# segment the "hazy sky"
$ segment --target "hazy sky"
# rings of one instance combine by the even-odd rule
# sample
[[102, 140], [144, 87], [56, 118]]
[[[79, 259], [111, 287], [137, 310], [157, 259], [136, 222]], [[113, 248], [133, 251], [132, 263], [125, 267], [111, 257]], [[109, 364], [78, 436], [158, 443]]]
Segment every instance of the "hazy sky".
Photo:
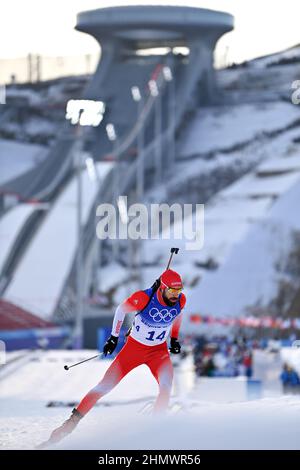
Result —
[[300, 3], [296, 0], [278, 0], [274, 2], [267, 0], [211, 0], [143, 1], [136, 1], [64, 0], [3, 0], [1, 8], [0, 23], [0, 58], [20, 57], [26, 55], [30, 52], [48, 55], [76, 55], [82, 53], [93, 53], [98, 51], [97, 43], [91, 36], [74, 31], [77, 12], [108, 6], [138, 4], [167, 4], [191, 6], [195, 6], [230, 12], [235, 16], [235, 31], [224, 36], [220, 41], [218, 46], [221, 54], [229, 46], [229, 60], [238, 61], [286, 48], [300, 42]]

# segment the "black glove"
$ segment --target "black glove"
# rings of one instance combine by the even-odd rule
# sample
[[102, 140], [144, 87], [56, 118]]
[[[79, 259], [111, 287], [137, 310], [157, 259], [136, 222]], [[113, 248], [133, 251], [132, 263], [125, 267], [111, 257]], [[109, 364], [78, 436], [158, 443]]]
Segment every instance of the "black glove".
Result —
[[181, 347], [179, 342], [177, 338], [171, 338], [170, 343], [170, 352], [174, 354], [179, 354], [181, 350]]
[[112, 354], [116, 347], [118, 342], [118, 337], [111, 335], [106, 342], [103, 349], [104, 356], [106, 356], [108, 354]]

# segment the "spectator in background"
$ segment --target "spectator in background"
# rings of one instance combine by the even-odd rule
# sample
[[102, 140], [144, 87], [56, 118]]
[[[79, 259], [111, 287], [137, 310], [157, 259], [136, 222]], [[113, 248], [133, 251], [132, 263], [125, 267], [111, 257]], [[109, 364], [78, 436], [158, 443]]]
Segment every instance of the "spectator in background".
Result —
[[243, 337], [233, 337], [229, 338], [225, 336], [215, 336], [209, 339], [203, 336], [196, 339], [194, 351], [194, 357], [195, 371], [197, 376], [220, 377], [226, 377], [247, 376], [249, 379], [253, 374], [253, 370], [252, 341], [248, 341]]
[[297, 373], [291, 366], [286, 363], [284, 363], [282, 372], [280, 375], [280, 379], [282, 383], [284, 393], [296, 393], [300, 391], [300, 382], [299, 377]]
[[202, 371], [202, 375], [205, 376], [211, 377], [214, 375], [215, 367], [214, 361], [212, 356], [210, 356], [208, 355], [203, 358], [203, 362], [202, 364], [203, 368]]
[[252, 364], [252, 355], [251, 351], [246, 351], [244, 355], [243, 362], [243, 363], [245, 370], [245, 374], [247, 378], [251, 378], [253, 373]]

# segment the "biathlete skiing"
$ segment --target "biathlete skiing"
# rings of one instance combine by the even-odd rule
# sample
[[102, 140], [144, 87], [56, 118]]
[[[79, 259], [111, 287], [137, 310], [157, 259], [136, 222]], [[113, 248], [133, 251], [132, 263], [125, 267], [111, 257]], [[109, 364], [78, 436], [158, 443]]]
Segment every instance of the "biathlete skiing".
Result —
[[[181, 349], [178, 339], [182, 316], [182, 311], [186, 302], [185, 296], [182, 292], [183, 288], [182, 280], [179, 274], [169, 268], [173, 254], [178, 252], [178, 248], [171, 248], [171, 256], [167, 268], [156, 281], [151, 288], [135, 292], [117, 307], [114, 317], [111, 334], [104, 345], [103, 352], [105, 356], [113, 353], [117, 345], [120, 331], [126, 314], [137, 311], [131, 328], [128, 333], [127, 340], [122, 349], [117, 355], [98, 384], [92, 389], [87, 394], [73, 411], [70, 417], [59, 427], [53, 431], [47, 444], [53, 444], [58, 442], [73, 431], [80, 421], [102, 397], [111, 391], [130, 371], [143, 364], [147, 365], [159, 385], [159, 392], [154, 405], [153, 412], [161, 412], [167, 409], [170, 396], [173, 377], [173, 369], [169, 353], [179, 354]], [[170, 348], [168, 351], [167, 339], [170, 334]]]

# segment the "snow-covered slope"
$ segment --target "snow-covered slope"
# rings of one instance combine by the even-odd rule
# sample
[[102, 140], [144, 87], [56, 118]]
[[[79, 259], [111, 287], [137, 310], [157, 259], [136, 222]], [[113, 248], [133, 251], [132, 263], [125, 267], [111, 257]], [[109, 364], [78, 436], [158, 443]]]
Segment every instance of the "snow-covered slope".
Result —
[[298, 217], [300, 196], [300, 174], [298, 174], [298, 180], [288, 192], [280, 197], [264, 220], [259, 221], [252, 227], [247, 236], [234, 246], [228, 259], [220, 269], [213, 273], [207, 273], [202, 283], [190, 299], [190, 309], [200, 311], [204, 313], [212, 313], [217, 316], [228, 315], [237, 316], [243, 314], [248, 306], [267, 306], [276, 295], [280, 278], [277, 268], [278, 264], [287, 258], [291, 247], [291, 237], [293, 230], [300, 230], [300, 218]]
[[237, 67], [217, 71], [217, 81], [222, 94], [219, 98], [222, 103], [235, 103], [239, 105], [242, 103], [260, 103], [282, 101], [291, 102], [291, 96], [293, 92], [291, 86], [294, 81], [299, 79], [300, 51], [300, 45], [263, 57], [257, 58]]
[[[171, 401], [171, 410], [165, 415], [143, 415], [139, 413], [146, 403], [152, 402], [157, 392], [157, 386], [147, 367], [140, 367], [134, 370], [83, 419], [74, 433], [52, 448], [59, 449], [259, 449], [299, 449], [298, 429], [300, 408], [300, 401], [298, 396], [269, 395], [264, 398], [249, 400], [246, 396], [237, 398], [234, 391], [242, 388], [245, 382], [241, 379], [219, 379], [206, 379], [205, 387], [201, 381], [194, 382], [191, 376], [191, 367], [188, 358], [175, 368], [175, 384]], [[84, 359], [96, 351], [35, 352], [24, 365], [4, 379], [0, 377], [0, 449], [31, 449], [49, 437], [52, 430], [68, 417], [74, 404], [101, 378], [110, 361], [92, 361], [66, 372], [63, 368], [64, 364]], [[69, 406], [46, 407], [47, 402], [57, 400]], [[217, 394], [221, 399], [215, 400]]]
[[255, 59], [250, 62], [252, 66], [260, 68], [264, 68], [270, 66], [274, 66], [281, 63], [280, 62], [288, 61], [293, 62], [291, 61], [300, 62], [300, 45], [297, 45], [282, 51]]
[[[275, 450], [284, 449], [299, 449], [299, 442], [297, 436], [300, 402], [297, 397], [281, 397], [283, 398], [256, 400], [249, 402], [229, 404], [207, 404], [207, 402], [185, 402], [186, 410], [176, 415], [156, 418], [150, 417], [139, 417], [132, 419], [132, 415], [125, 411], [119, 414], [117, 422], [121, 430], [116, 438], [114, 434], [116, 419], [109, 414], [104, 421], [106, 432], [102, 434], [99, 424], [100, 417], [90, 421], [90, 426], [86, 423], [82, 423], [82, 432], [81, 436], [75, 434], [59, 445], [58, 449], [181, 449], [271, 449]], [[132, 423], [128, 429], [128, 422]]]
[[181, 157], [188, 157], [199, 154], [204, 154], [210, 152], [214, 152], [230, 148], [257, 138], [261, 135], [285, 128], [293, 122], [299, 119], [299, 110], [290, 103], [282, 102], [281, 101], [268, 103], [258, 104], [243, 104], [231, 106], [204, 108], [199, 109], [182, 137], [178, 152]]

